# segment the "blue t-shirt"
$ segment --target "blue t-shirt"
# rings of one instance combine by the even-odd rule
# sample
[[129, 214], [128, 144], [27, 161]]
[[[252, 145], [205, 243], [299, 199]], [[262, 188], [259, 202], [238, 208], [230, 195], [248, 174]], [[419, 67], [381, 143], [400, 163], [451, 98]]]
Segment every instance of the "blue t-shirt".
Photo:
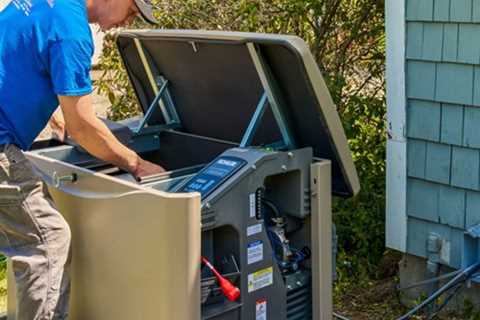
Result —
[[91, 61], [94, 46], [87, 15], [85, 0], [8, 0], [0, 3], [0, 144], [15, 144], [24, 150], [28, 149], [45, 126], [58, 105], [57, 95], [70, 96], [82, 96], [92, 92], [92, 86], [90, 77]]

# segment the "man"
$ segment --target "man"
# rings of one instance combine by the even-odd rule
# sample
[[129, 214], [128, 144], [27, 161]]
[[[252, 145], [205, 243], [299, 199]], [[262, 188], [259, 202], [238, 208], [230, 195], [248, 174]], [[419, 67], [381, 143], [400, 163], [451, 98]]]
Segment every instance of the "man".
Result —
[[88, 23], [97, 23], [104, 30], [131, 22], [139, 14], [149, 21], [154, 21], [149, 0], [0, 0], [0, 250], [11, 258], [17, 283], [18, 304], [17, 319], [26, 320], [66, 319], [68, 311], [69, 278], [67, 273], [70, 232], [68, 225], [55, 208], [44, 184], [35, 174], [31, 165], [20, 150], [27, 150], [59, 104], [64, 114], [67, 131], [79, 144], [96, 157], [114, 164], [128, 171], [136, 177], [161, 172], [163, 168], [142, 159], [134, 152], [123, 146], [94, 114], [91, 95], [92, 87], [89, 75], [93, 50], [93, 42]]

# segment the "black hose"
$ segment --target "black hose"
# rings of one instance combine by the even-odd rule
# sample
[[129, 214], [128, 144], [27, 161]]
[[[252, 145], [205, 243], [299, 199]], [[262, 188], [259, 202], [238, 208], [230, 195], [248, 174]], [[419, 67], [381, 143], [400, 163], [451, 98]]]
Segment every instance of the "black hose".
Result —
[[271, 201], [264, 198], [262, 199], [262, 203], [271, 209], [274, 214], [275, 217], [277, 218], [281, 217], [280, 211], [276, 205]]
[[402, 291], [403, 291], [415, 288], [421, 286], [433, 283], [439, 282], [439, 281], [447, 279], [452, 278], [462, 272], [462, 270], [456, 270], [456, 271], [433, 278], [431, 278], [416, 283], [410, 284], [404, 287], [398, 287], [397, 285], [397, 290]]
[[445, 292], [454, 287], [463, 279], [463, 281], [469, 280], [480, 268], [480, 263], [475, 263], [465, 269], [446, 284], [434, 293], [423, 302], [415, 307], [406, 314], [396, 320], [406, 320], [415, 314], [423, 308], [433, 302], [441, 295]]

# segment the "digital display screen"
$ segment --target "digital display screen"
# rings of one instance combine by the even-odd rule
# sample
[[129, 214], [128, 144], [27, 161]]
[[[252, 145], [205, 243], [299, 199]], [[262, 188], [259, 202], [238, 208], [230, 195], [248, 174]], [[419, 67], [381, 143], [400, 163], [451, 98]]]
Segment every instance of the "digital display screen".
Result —
[[189, 181], [187, 183], [180, 191], [183, 192], [201, 192], [202, 198], [206, 197], [225, 181], [245, 165], [247, 162], [244, 160], [231, 157], [221, 157], [204, 169]]

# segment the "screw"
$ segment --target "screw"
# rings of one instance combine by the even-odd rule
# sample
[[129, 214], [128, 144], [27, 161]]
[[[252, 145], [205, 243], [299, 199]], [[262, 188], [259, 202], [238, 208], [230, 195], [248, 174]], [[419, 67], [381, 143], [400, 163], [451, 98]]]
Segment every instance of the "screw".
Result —
[[282, 168], [281, 166], [282, 170], [286, 171], [287, 170], [287, 166], [286, 165], [282, 165]]
[[289, 158], [293, 158], [294, 156], [295, 155], [291, 152], [288, 152], [287, 154]]
[[192, 46], [193, 51], [196, 53], [198, 52], [198, 49], [195, 42], [193, 41], [190, 42], [190, 43]]

